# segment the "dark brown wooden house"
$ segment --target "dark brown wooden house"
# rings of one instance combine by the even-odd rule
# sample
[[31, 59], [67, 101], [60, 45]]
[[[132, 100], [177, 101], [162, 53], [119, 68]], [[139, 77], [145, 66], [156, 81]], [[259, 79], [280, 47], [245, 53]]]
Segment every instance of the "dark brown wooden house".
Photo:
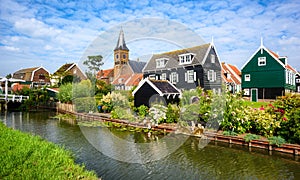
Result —
[[48, 85], [50, 85], [50, 74], [48, 70], [41, 66], [42, 67], [36, 67], [23, 69], [19, 70], [14, 73], [13, 74], [13, 78], [25, 80], [25, 84], [29, 84], [31, 88], [32, 87], [40, 87]]

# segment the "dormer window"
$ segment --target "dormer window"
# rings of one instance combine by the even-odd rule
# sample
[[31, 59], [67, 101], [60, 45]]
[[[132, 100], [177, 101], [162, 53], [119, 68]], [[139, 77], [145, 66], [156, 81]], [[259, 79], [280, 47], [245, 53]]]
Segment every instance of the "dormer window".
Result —
[[266, 64], [266, 57], [258, 57], [258, 66], [265, 66]]
[[156, 68], [161, 68], [165, 67], [166, 64], [168, 60], [167, 58], [158, 58], [160, 59], [156, 59]]
[[186, 53], [188, 54], [183, 54], [179, 55], [179, 63], [180, 65], [185, 64], [189, 64], [193, 61], [195, 54], [191, 53]]

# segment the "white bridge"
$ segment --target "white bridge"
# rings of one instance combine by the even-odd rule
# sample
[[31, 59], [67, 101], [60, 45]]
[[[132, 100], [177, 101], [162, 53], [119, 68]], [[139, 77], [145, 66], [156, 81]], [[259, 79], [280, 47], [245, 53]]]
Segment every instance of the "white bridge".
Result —
[[3, 100], [7, 102], [21, 102], [25, 100], [29, 99], [29, 96], [18, 95], [10, 94], [0, 94], [0, 101]]

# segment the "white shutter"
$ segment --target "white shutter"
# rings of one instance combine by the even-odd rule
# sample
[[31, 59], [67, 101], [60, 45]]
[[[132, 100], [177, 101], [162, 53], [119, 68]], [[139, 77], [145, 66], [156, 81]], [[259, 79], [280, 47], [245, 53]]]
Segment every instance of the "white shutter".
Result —
[[214, 72], [214, 77], [213, 81], [216, 81], [216, 72]]
[[185, 73], [185, 81], [188, 81], [187, 73]]
[[209, 82], [210, 80], [210, 71], [211, 70], [207, 71], [207, 78]]
[[176, 75], [176, 82], [179, 82], [179, 76], [177, 72]]
[[194, 81], [198, 80], [197, 79], [197, 74], [194, 70]]

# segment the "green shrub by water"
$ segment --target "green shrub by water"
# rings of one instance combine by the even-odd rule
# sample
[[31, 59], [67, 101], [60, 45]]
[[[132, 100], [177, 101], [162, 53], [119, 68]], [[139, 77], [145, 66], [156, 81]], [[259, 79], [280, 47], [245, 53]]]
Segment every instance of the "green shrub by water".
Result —
[[46, 141], [41, 138], [37, 136], [33, 136], [19, 131], [8, 128], [4, 124], [0, 123], [0, 142], [1, 146], [0, 151], [0, 179], [97, 179], [97, 178], [94, 172], [86, 171], [83, 166], [78, 165], [74, 163], [74, 160], [70, 152], [65, 150], [54, 144]]

